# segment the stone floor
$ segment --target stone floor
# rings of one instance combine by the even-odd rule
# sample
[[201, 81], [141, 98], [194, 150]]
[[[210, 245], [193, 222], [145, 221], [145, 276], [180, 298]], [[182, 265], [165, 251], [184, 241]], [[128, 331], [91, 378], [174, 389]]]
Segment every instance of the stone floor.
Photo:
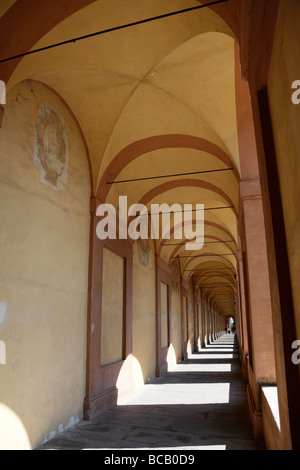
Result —
[[234, 335], [225, 335], [199, 353], [193, 355], [187, 360], [178, 364], [174, 370], [163, 377], [154, 379], [136, 392], [133, 396], [92, 422], [83, 422], [39, 448], [42, 450], [115, 449], [150, 449], [226, 450], [256, 450], [257, 448], [253, 435], [247, 404], [246, 388], [242, 379], [238, 354]]

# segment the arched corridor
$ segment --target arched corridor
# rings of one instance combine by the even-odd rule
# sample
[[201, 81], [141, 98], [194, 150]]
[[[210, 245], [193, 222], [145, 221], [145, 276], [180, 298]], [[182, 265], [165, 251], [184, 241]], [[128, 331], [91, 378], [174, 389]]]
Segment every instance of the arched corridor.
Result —
[[[300, 52], [300, 9], [298, 0], [222, 0], [213, 2], [190, 0], [3, 0], [0, 7], [0, 347], [0, 448], [36, 448], [56, 438], [62, 447], [82, 428], [96, 448], [112, 439], [113, 447], [156, 443], [150, 423], [160, 421], [166, 436], [165, 446], [181, 434], [190, 447], [258, 448], [294, 450], [300, 448], [300, 393], [298, 347], [300, 343], [299, 250], [299, 145], [298, 60]], [[109, 435], [109, 419], [117, 419], [120, 434]], [[147, 431], [135, 427], [147, 413]], [[170, 418], [169, 405], [177, 407], [170, 423], [165, 422]], [[17, 419], [21, 434], [11, 432]], [[97, 439], [90, 434], [98, 422]], [[190, 415], [186, 429], [181, 416]], [[144, 407], [131, 416], [132, 407]], [[128, 430], [128, 413], [134, 428]]]

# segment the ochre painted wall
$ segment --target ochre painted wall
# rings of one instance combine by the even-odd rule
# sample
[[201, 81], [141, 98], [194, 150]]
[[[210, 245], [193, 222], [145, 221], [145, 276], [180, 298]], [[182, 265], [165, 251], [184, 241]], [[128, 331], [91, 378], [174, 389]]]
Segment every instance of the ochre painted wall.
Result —
[[189, 332], [189, 340], [190, 352], [194, 351], [195, 330], [194, 323], [194, 296], [193, 283], [191, 279], [189, 283], [188, 300], [188, 312]]
[[[150, 251], [147, 266], [143, 265], [140, 259], [138, 244], [136, 241], [133, 246], [133, 359], [133, 375], [136, 386], [141, 386], [151, 378], [155, 376], [156, 362], [156, 282], [155, 252], [154, 242], [150, 240]], [[180, 288], [178, 284], [177, 288], [172, 285], [171, 292], [171, 330], [172, 338], [167, 359], [168, 363], [169, 369], [175, 364], [182, 359], [181, 315]], [[167, 286], [162, 283], [161, 287], [165, 294], [162, 297], [162, 308], [166, 314], [162, 316], [165, 325], [163, 336], [165, 341], [167, 337], [167, 319], [166, 315], [167, 299]]]
[[[6, 345], [6, 365], [0, 365], [0, 422], [1, 448], [22, 448], [35, 447], [81, 419], [85, 389], [86, 323], [88, 280], [89, 214], [90, 183], [87, 159], [78, 130], [69, 113], [57, 97], [41, 85], [28, 81], [19, 85], [8, 94], [3, 126], [0, 130], [0, 218], [1, 222], [0, 245], [0, 303], [1, 309], [0, 338]], [[60, 192], [40, 182], [40, 169], [33, 164], [36, 127], [40, 105], [46, 101], [63, 119], [69, 143], [69, 160], [67, 182]]]
[[147, 266], [143, 265], [140, 260], [137, 241], [133, 247], [133, 355], [135, 359], [134, 364], [134, 377], [136, 385], [140, 386], [151, 378], [155, 376], [156, 356], [156, 303], [155, 280], [155, 264], [154, 243], [150, 241], [150, 252]]
[[161, 282], [160, 284], [161, 294], [161, 344], [163, 348], [169, 346], [169, 336], [168, 331], [169, 327], [168, 314], [169, 309], [168, 300], [168, 287], [165, 283]]
[[172, 307], [172, 346], [174, 353], [174, 361], [177, 362], [182, 359], [182, 334], [181, 313], [181, 309], [180, 290], [172, 288], [172, 293], [171, 299]]
[[108, 249], [104, 247], [103, 252], [103, 272], [102, 295], [101, 333], [101, 365], [103, 366], [117, 362], [123, 359], [123, 331], [124, 299], [124, 259]]
[[300, 79], [299, 59], [300, 53], [299, 31], [300, 27], [300, 5], [298, 0], [281, 0], [279, 11], [274, 48], [268, 85], [268, 89], [274, 133], [281, 190], [287, 238], [288, 249], [296, 318], [297, 336], [295, 340], [300, 338], [300, 291], [298, 286], [300, 275], [300, 249], [299, 242], [300, 220], [300, 187], [299, 183], [300, 171], [300, 141], [299, 137], [300, 119], [300, 104], [296, 105], [292, 103], [292, 95], [296, 90], [292, 89], [293, 82]]

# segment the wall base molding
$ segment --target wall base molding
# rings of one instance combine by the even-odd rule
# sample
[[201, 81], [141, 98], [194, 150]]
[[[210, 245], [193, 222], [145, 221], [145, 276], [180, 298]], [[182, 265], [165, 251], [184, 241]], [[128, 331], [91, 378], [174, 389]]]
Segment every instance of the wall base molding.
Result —
[[115, 386], [110, 389], [94, 397], [87, 397], [84, 402], [84, 420], [89, 421], [99, 416], [116, 405], [118, 400], [118, 390], [116, 386]]

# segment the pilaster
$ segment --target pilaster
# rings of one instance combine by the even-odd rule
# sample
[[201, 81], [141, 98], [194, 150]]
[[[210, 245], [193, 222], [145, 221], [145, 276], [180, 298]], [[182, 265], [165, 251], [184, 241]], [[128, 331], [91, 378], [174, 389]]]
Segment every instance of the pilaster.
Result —
[[3, 106], [0, 105], [0, 128], [2, 128], [3, 121], [4, 115], [4, 110]]
[[244, 238], [245, 256], [243, 269], [247, 270], [245, 278], [248, 298], [245, 302], [248, 306], [248, 328], [250, 332], [249, 339], [252, 343], [249, 349], [249, 360], [247, 364], [249, 385], [248, 392], [250, 406], [256, 437], [261, 437], [262, 431], [261, 398], [260, 388], [261, 384], [270, 384], [276, 382], [275, 362], [270, 289], [270, 283], [268, 269], [267, 250], [260, 180], [256, 179], [240, 182], [240, 195], [244, 226]]

